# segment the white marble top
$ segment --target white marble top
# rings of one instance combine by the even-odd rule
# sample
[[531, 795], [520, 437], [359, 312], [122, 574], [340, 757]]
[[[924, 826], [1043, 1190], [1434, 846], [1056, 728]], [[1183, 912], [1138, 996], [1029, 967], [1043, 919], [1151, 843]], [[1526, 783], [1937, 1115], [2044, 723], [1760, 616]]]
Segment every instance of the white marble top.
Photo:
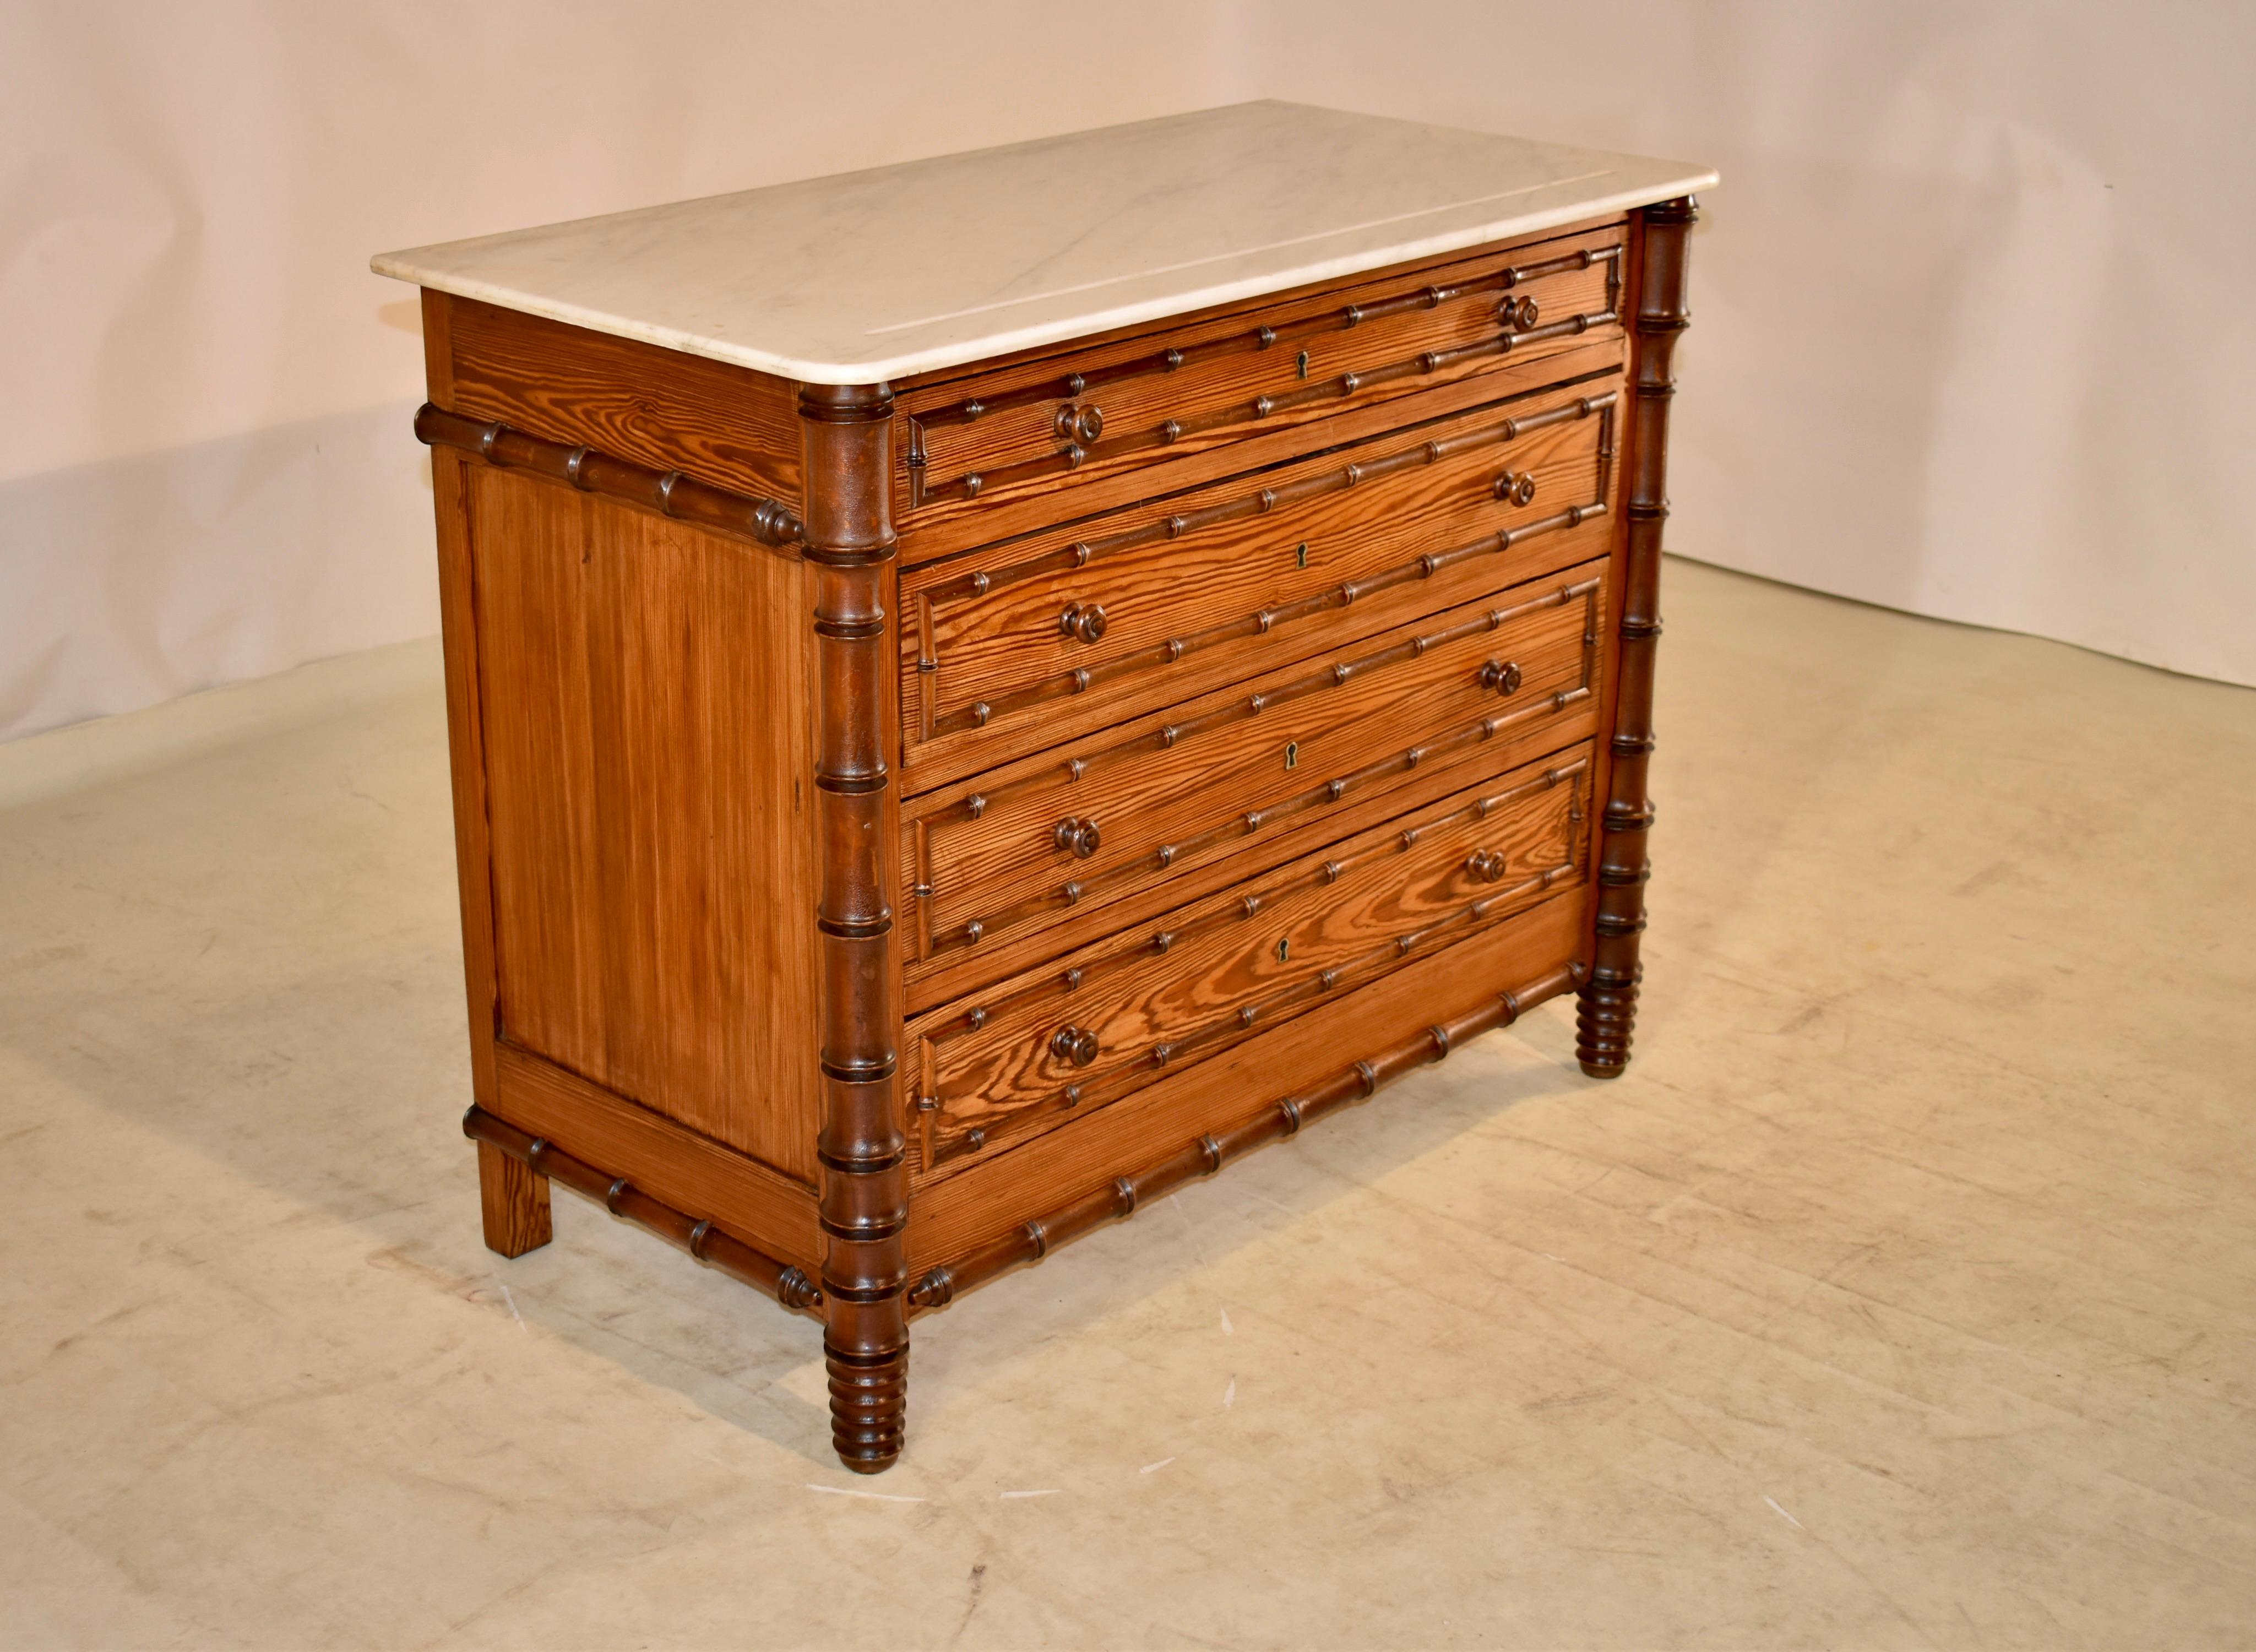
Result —
[[885, 381], [1499, 239], [1671, 198], [1716, 182], [1705, 167], [1275, 102], [1260, 102], [381, 255], [371, 267], [404, 281], [807, 382], [844, 384]]

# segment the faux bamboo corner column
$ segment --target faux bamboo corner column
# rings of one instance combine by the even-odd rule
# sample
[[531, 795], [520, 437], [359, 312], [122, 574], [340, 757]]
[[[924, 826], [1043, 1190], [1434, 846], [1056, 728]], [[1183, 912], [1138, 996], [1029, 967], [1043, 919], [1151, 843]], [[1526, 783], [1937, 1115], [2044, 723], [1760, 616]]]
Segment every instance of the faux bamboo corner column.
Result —
[[1628, 1059], [1641, 971], [1640, 938], [1645, 927], [1644, 886], [1651, 875], [1646, 845], [1654, 815], [1649, 791], [1649, 759], [1654, 745], [1652, 711], [1656, 650], [1660, 631], [1658, 600], [1666, 496], [1667, 444], [1675, 342], [1689, 322], [1686, 297], [1690, 227], [1697, 217], [1696, 201], [1688, 195], [1644, 209], [1634, 322], [1633, 387], [1618, 677], [1609, 794], [1602, 816], [1592, 968], [1579, 994], [1577, 1055], [1584, 1073], [1599, 1079], [1619, 1077]]
[[897, 1016], [890, 953], [894, 921], [885, 897], [883, 804], [890, 777], [885, 759], [885, 674], [892, 667], [884, 574], [895, 549], [889, 491], [892, 392], [879, 386], [804, 386], [799, 404], [805, 466], [804, 558], [815, 568], [814, 627], [818, 641], [818, 729], [814, 776], [821, 846], [821, 886], [815, 921], [821, 935], [823, 1112], [818, 1140], [820, 1225], [825, 1239], [821, 1289], [834, 1446], [850, 1470], [875, 1473], [892, 1464], [902, 1448], [908, 1346], [903, 1234], [907, 1218], [907, 1173], [898, 1091]]

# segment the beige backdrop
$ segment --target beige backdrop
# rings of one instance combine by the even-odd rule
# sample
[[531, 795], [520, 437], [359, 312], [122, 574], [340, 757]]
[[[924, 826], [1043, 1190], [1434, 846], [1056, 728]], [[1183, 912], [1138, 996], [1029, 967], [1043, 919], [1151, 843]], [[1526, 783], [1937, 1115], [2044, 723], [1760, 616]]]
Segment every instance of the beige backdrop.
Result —
[[393, 0], [384, 6], [0, 1], [0, 732], [25, 732], [434, 629], [425, 465], [407, 428], [420, 377], [412, 294], [364, 271], [373, 251], [1265, 95], [1713, 161], [1726, 173], [1700, 232], [1671, 542], [1683, 553], [1870, 600], [2069, 639], [2182, 670], [2256, 683], [2256, 553], [2238, 496], [2237, 399], [2251, 379], [2252, 154], [2243, 109], [2256, 77], [2256, 11], [2250, 8], [1450, 4], [843, 4]]

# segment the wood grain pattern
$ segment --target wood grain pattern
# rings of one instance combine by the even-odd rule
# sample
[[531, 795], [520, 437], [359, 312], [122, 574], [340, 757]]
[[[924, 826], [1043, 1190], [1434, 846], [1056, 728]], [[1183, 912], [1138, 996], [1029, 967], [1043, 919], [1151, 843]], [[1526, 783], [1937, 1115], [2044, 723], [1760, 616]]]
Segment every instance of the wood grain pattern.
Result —
[[1454, 942], [1475, 928], [1500, 922], [1587, 875], [1590, 760], [1587, 746], [1517, 770], [1167, 915], [1151, 925], [1072, 952], [1045, 971], [1012, 979], [909, 1025], [912, 1068], [927, 1085], [917, 1097], [920, 1172], [931, 1174], [1097, 1108], [1394, 969], [1405, 959]]
[[804, 921], [816, 888], [806, 630], [807, 572], [800, 563], [593, 498], [482, 467], [469, 477], [501, 1022], [516, 1042], [798, 1177], [812, 1181], [817, 1110], [815, 945]]
[[465, 299], [427, 293], [427, 340], [432, 303], [445, 307], [451, 382], [443, 395], [434, 381], [429, 399], [456, 413], [508, 423], [566, 446], [583, 444], [660, 471], [674, 469], [730, 491], [796, 502], [802, 490], [792, 385], [765, 374]]
[[1254, 315], [1173, 321], [1137, 338], [990, 373], [902, 399], [909, 420], [906, 505], [909, 519], [963, 511], [1014, 491], [1164, 463], [1172, 457], [1235, 441], [1252, 429], [1294, 426], [1452, 380], [1490, 372], [1512, 356], [1540, 357], [1569, 349], [1582, 336], [1619, 333], [1618, 264], [1625, 233], [1616, 224], [1587, 235], [1525, 241], [1410, 278], [1398, 273], [1343, 281], [1305, 298], [1273, 300]]
[[497, 1105], [486, 1110], [530, 1134], [547, 1138], [575, 1157], [615, 1176], [624, 1176], [676, 1209], [718, 1221], [758, 1248], [815, 1275], [821, 1253], [814, 1187], [782, 1175], [737, 1151], [521, 1048], [504, 1042], [497, 1049]]
[[1337, 1067], [1331, 1078], [1299, 1093], [1273, 1098], [1251, 1115], [1217, 1130], [1207, 1131], [1170, 1156], [1126, 1173], [1050, 1208], [959, 1260], [927, 1269], [910, 1290], [912, 1310], [943, 1309], [961, 1294], [1020, 1265], [1040, 1262], [1061, 1246], [1111, 1222], [1125, 1219], [1194, 1181], [1216, 1174], [1237, 1160], [1267, 1145], [1296, 1137], [1309, 1125], [1371, 1098], [1387, 1084], [1419, 1067], [1441, 1060], [1486, 1032], [1512, 1025], [1526, 1009], [1570, 988], [1576, 979], [1572, 967], [1564, 966], [1494, 992], [1472, 1006]]
[[1607, 546], [1618, 380], [1604, 378], [1531, 396], [1168, 499], [908, 575], [902, 650], [903, 745], [913, 791], [927, 789], [931, 776], [1051, 743], [1061, 710], [1078, 723], [1107, 720], [1309, 651], [1316, 638], [1364, 635], [1399, 615], [1428, 611], [1590, 556]]
[[1623, 371], [1628, 360], [1625, 335], [1610, 335], [1583, 341], [1555, 356], [1523, 360], [1506, 358], [1492, 372], [1407, 393], [1379, 404], [1351, 406], [1319, 423], [1251, 432], [1230, 443], [1187, 453], [1153, 467], [1124, 468], [1105, 475], [1076, 474], [1051, 486], [1031, 486], [963, 512], [940, 517], [930, 512], [900, 531], [899, 555], [903, 568], [916, 568], [1024, 534], [1195, 487], [1224, 477], [1244, 475], [1305, 458], [1315, 453], [1562, 384]]
[[1587, 942], [1589, 888], [1581, 886], [1562, 893], [1532, 911], [1397, 971], [1106, 1107], [920, 1188], [913, 1205], [907, 1251], [915, 1274], [962, 1259], [1069, 1197], [1174, 1152], [1185, 1140], [1237, 1124], [1266, 1103], [1330, 1077], [1342, 1059], [1376, 1051], [1407, 1033], [1471, 1009], [1497, 992], [1579, 959]]
[[[1505, 750], [1555, 749], [1590, 732], [1602, 661], [1598, 621], [1605, 605], [1605, 563], [1595, 561], [1385, 632], [1335, 655], [1300, 664], [913, 801], [906, 806], [915, 921], [911, 975], [988, 939], [1072, 921], [1087, 931], [1108, 902], [1245, 848], [1415, 773], [1468, 764], [1496, 766]], [[1090, 829], [1098, 842], [1066, 845], [1068, 823]]]
[[488, 1248], [506, 1258], [515, 1258], [549, 1243], [553, 1236], [548, 1179], [488, 1143], [480, 1142], [477, 1154], [483, 1238]]
[[[1575, 985], [1585, 1070], [1620, 1071], [1637, 992], [1669, 349], [1681, 328], [1687, 201], [881, 386], [810, 387], [474, 302], [424, 295], [434, 431], [499, 462], [433, 454], [481, 1200], [489, 1243], [513, 1255], [549, 1238], [548, 1163], [573, 1187], [822, 1321], [835, 1447], [850, 1469], [881, 1471], [904, 1442], [911, 1278], [925, 1307], [1121, 1215]], [[701, 526], [710, 497], [665, 473], [749, 498], [770, 515]]]
[[517, 1167], [542, 1186], [542, 1214], [546, 1218], [546, 1185], [553, 1181], [600, 1203], [610, 1215], [635, 1224], [681, 1246], [694, 1259], [756, 1288], [787, 1308], [804, 1310], [819, 1303], [819, 1289], [804, 1270], [772, 1255], [737, 1234], [717, 1218], [693, 1215], [663, 1201], [627, 1177], [597, 1168], [560, 1148], [551, 1138], [532, 1134], [475, 1105], [463, 1117], [463, 1133], [477, 1144], [482, 1166], [489, 1162]]
[[542, 438], [497, 420], [482, 420], [450, 412], [427, 401], [416, 413], [414, 429], [426, 444], [456, 448], [475, 461], [567, 486], [712, 531], [781, 550], [796, 544], [800, 526], [790, 508], [773, 499], [756, 498], [710, 486], [677, 470], [661, 470], [628, 462], [586, 445], [570, 446]]
[[432, 460], [450, 775], [473, 1093], [477, 1104], [490, 1106], [494, 1094], [494, 1051], [498, 1028], [498, 990], [495, 959], [496, 922], [490, 847], [488, 798], [469, 491], [462, 457], [453, 453], [434, 453]]
[[[1050, 342], [979, 361], [958, 364], [904, 377], [892, 383], [897, 396], [916, 395], [920, 404], [935, 386], [962, 384], [1005, 370], [1014, 370], [1043, 362], [1055, 362], [1174, 328], [1244, 316], [1336, 290], [1343, 281], [1334, 276], [1260, 296], [1223, 303], [1160, 321], [1138, 321], [1074, 339]], [[1350, 281], [1376, 279], [1384, 275], [1413, 279], [1491, 251], [1620, 227], [1626, 220], [1617, 211], [1545, 229], [1532, 237], [1448, 251], [1407, 261], [1384, 270], [1346, 279]]]

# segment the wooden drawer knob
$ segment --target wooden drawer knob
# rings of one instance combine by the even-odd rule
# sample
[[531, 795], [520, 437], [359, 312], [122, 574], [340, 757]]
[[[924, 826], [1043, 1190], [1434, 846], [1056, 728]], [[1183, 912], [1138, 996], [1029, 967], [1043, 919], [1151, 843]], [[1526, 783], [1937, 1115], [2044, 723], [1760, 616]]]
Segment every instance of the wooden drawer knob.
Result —
[[1507, 297], [1499, 302], [1498, 321], [1507, 329], [1524, 331], [1533, 328], [1536, 325], [1539, 315], [1539, 307], [1532, 296], [1522, 296], [1516, 300]]
[[1058, 823], [1054, 835], [1056, 846], [1084, 859], [1092, 857], [1102, 845], [1098, 822], [1093, 818], [1068, 817]]
[[1479, 681], [1482, 688], [1493, 690], [1501, 695], [1511, 695], [1522, 685], [1522, 672], [1517, 662], [1491, 660], [1484, 665], [1479, 674]]
[[1058, 1029], [1050, 1037], [1048, 1048], [1054, 1057], [1078, 1067], [1087, 1068], [1096, 1059], [1101, 1051], [1100, 1041], [1093, 1031], [1068, 1025]]
[[1476, 851], [1468, 858], [1463, 870], [1476, 880], [1484, 883], [1493, 883], [1501, 879], [1506, 871], [1506, 860], [1503, 855], [1491, 851]]
[[1096, 442], [1102, 434], [1104, 422], [1101, 410], [1094, 405], [1081, 405], [1067, 402], [1059, 406], [1054, 421], [1054, 432], [1058, 441], [1069, 443], [1077, 442], [1085, 446]]
[[1495, 497], [1500, 501], [1522, 507], [1531, 503], [1536, 496], [1536, 482], [1532, 474], [1513, 472], [1506, 470], [1497, 480], [1494, 485]]
[[1108, 621], [1101, 604], [1076, 603], [1067, 605], [1060, 618], [1060, 630], [1065, 636], [1092, 644], [1099, 640], [1105, 633]]

